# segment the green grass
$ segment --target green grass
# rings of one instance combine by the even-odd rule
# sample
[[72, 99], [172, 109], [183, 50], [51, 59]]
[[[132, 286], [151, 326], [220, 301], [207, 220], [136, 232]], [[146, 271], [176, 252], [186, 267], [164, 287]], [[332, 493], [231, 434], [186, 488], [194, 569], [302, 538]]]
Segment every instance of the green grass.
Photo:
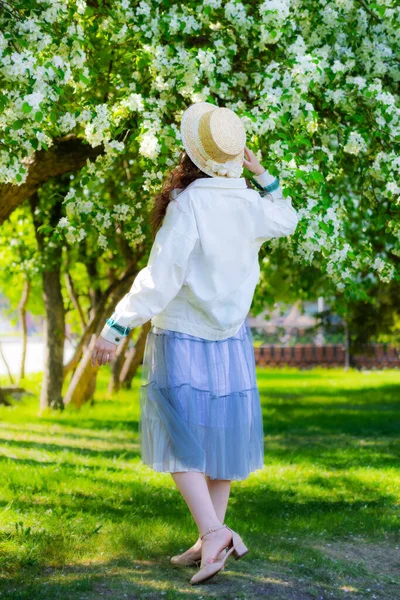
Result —
[[9, 407], [0, 407], [0, 598], [19, 600], [81, 600], [155, 598], [177, 599], [196, 598], [256, 599], [261, 598], [292, 600], [358, 598], [394, 600], [400, 597], [399, 557], [400, 441], [400, 371], [366, 372], [315, 369], [311, 371], [258, 369], [258, 381], [262, 399], [265, 436], [265, 467], [242, 482], [234, 482], [226, 522], [242, 535], [251, 552], [241, 561], [230, 561], [223, 573], [204, 585], [191, 587], [188, 582], [194, 570], [174, 568], [168, 558], [190, 546], [197, 537], [196, 528], [169, 474], [158, 474], [141, 464], [138, 443], [138, 400], [139, 374], [132, 391], [122, 391], [115, 400], [107, 396], [108, 368], [101, 368], [95, 405], [87, 405], [79, 412], [70, 408], [59, 414], [37, 415], [40, 375], [31, 376], [25, 386], [35, 394]]

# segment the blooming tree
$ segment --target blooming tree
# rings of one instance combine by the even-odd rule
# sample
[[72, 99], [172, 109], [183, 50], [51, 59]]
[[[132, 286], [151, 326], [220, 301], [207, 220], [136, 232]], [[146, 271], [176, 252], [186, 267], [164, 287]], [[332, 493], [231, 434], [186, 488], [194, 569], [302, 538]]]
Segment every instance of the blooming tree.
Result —
[[[168, 170], [175, 164], [181, 148], [179, 129], [181, 114], [190, 103], [203, 100], [234, 109], [242, 119], [247, 132], [247, 145], [254, 149], [270, 172], [278, 176], [286, 195], [290, 195], [302, 219], [292, 239], [268, 242], [271, 249], [285, 246], [295, 264], [314, 264], [328, 276], [336, 290], [351, 298], [363, 298], [370, 286], [399, 279], [400, 236], [398, 175], [400, 171], [399, 42], [400, 10], [395, 0], [319, 0], [269, 0], [249, 2], [213, 0], [178, 2], [171, 0], [35, 0], [0, 1], [2, 12], [0, 19], [1, 86], [0, 99], [0, 195], [16, 198], [16, 188], [26, 185], [25, 196], [32, 192], [32, 181], [40, 180], [35, 165], [65, 141], [78, 140], [81, 163], [65, 197], [65, 212], [56, 229], [70, 243], [82, 241], [90, 227], [97, 232], [97, 246], [106, 252], [117, 221], [131, 224], [123, 230], [132, 247], [144, 238], [142, 218]], [[114, 189], [113, 197], [104, 190]]]

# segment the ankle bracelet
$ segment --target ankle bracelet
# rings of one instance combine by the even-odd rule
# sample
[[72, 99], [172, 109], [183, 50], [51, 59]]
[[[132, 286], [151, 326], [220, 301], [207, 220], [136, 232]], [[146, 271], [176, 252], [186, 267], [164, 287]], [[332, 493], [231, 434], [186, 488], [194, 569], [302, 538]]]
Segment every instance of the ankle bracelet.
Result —
[[227, 526], [224, 524], [220, 526], [216, 526], [210, 527], [207, 531], [207, 532], [200, 536], [200, 539], [203, 539], [204, 536], [209, 535], [207, 534], [218, 530]]

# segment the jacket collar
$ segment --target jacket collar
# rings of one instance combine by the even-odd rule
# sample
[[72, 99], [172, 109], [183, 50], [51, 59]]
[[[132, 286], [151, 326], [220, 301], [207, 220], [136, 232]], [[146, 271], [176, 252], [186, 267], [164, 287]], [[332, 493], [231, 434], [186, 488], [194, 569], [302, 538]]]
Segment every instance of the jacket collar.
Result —
[[187, 188], [192, 187], [202, 187], [213, 188], [217, 187], [221, 188], [247, 188], [247, 184], [244, 177], [239, 178], [217, 177], [209, 177], [196, 179], [187, 186]]

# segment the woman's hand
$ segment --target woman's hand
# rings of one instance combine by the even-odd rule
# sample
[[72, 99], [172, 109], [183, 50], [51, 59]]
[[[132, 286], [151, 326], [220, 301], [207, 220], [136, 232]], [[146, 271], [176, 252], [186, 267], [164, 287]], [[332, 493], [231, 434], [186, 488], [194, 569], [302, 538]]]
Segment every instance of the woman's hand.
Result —
[[95, 344], [92, 354], [92, 366], [95, 367], [97, 362], [98, 366], [104, 365], [108, 362], [111, 363], [115, 356], [117, 345], [113, 343], [106, 340], [100, 336], [99, 337]]
[[246, 146], [244, 150], [245, 156], [243, 163], [243, 165], [252, 172], [257, 175], [264, 173], [265, 169], [260, 163], [253, 152], [249, 149]]

